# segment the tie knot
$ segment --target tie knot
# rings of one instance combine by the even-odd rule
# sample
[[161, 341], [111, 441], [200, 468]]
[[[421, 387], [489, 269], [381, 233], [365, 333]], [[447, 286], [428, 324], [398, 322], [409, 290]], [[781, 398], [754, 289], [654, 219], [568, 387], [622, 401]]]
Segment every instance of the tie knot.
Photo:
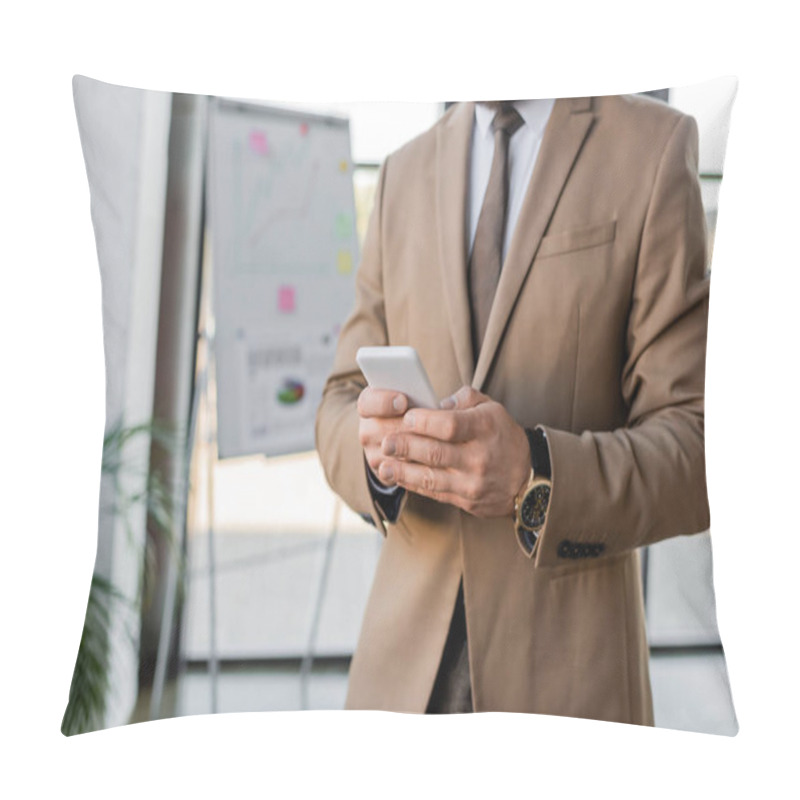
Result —
[[523, 123], [522, 118], [511, 103], [501, 103], [500, 107], [495, 116], [492, 122], [492, 129], [495, 133], [499, 130], [504, 131], [510, 137], [516, 132]]

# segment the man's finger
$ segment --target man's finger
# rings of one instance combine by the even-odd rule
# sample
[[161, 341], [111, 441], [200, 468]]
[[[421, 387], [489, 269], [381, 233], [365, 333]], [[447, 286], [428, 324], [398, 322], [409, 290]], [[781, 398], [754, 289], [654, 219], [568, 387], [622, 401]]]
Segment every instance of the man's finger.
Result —
[[437, 439], [399, 432], [385, 437], [382, 444], [382, 455], [443, 469], [449, 468], [456, 469], [463, 467], [462, 448]]
[[366, 417], [359, 420], [359, 440], [362, 447], [373, 446], [379, 448], [384, 438], [390, 434], [394, 433], [400, 429], [402, 425], [402, 418], [395, 418]]
[[461, 498], [462, 502], [476, 500], [478, 488], [469, 476], [464, 473], [431, 467], [427, 465], [398, 461], [389, 459], [381, 464], [378, 475], [381, 482], [388, 485], [395, 484], [414, 492], [439, 499], [442, 495], [452, 495]]
[[368, 386], [360, 393], [357, 404], [358, 412], [361, 417], [391, 417], [402, 416], [408, 409], [408, 401], [405, 395], [396, 391], [377, 389]]
[[386, 485], [398, 485], [413, 491], [429, 495], [450, 492], [452, 479], [450, 475], [444, 471], [427, 466], [392, 460], [385, 460], [380, 466], [378, 474], [379, 479]]
[[403, 422], [403, 430], [447, 442], [456, 443], [468, 440], [471, 436], [473, 425], [469, 415], [459, 411], [436, 410], [422, 409], [415, 408], [404, 415]]
[[452, 410], [456, 409], [461, 410], [472, 408], [491, 399], [487, 396], [470, 386], [466, 385], [460, 388], [457, 392], [441, 401], [440, 406], [441, 409]]
[[396, 468], [396, 462], [388, 462], [384, 461], [376, 474], [381, 483], [388, 487], [397, 486], [440, 502], [463, 508], [465, 507], [466, 501], [452, 493], [426, 488], [418, 482], [413, 483], [409, 482], [408, 473], [403, 471], [402, 467]]

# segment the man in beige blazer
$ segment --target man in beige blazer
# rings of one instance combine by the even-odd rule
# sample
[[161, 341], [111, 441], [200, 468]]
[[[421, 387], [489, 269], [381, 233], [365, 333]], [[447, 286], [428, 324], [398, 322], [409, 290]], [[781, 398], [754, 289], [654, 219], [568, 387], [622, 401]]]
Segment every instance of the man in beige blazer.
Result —
[[[350, 674], [347, 708], [426, 712], [441, 675], [459, 607], [466, 623], [468, 703], [474, 711], [521, 711], [653, 725], [638, 547], [673, 536], [697, 533], [709, 527], [704, 460], [704, 376], [708, 302], [705, 225], [697, 173], [697, 128], [692, 118], [650, 98], [621, 96], [556, 100], [551, 112], [503, 265], [480, 351], [472, 353], [465, 208], [475, 104], [454, 105], [432, 128], [385, 159], [358, 274], [354, 311], [344, 327], [317, 419], [317, 445], [330, 486], [355, 510], [372, 518], [385, 537]], [[354, 357], [361, 345], [411, 345], [418, 350], [438, 397], [448, 398], [441, 410], [408, 410], [403, 396], [367, 389]], [[543, 526], [532, 536], [515, 524], [515, 504], [531, 476], [528, 430], [546, 442], [550, 492]], [[373, 487], [376, 481], [404, 489], [402, 511], [389, 522]]]

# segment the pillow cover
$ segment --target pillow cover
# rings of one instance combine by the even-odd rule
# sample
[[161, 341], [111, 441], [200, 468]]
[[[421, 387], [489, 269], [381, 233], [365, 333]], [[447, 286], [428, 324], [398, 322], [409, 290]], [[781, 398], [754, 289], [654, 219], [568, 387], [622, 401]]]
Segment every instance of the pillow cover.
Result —
[[[521, 382], [547, 434], [552, 462], [552, 507], [534, 554], [521, 549], [509, 517], [480, 540], [468, 517], [410, 494], [397, 519], [371, 491], [353, 424], [354, 344], [416, 344], [442, 397], [466, 382], [452, 319], [469, 319], [468, 310], [441, 289], [437, 263], [468, 231], [455, 228], [438, 251], [443, 198], [462, 197], [452, 221], [483, 200], [468, 200], [470, 172], [447, 166], [448, 188], [435, 178], [443, 141], [463, 157], [483, 122], [471, 104], [363, 104], [292, 107], [132, 89], [76, 76], [73, 86], [101, 273], [107, 391], [97, 561], [63, 729], [68, 734], [160, 717], [226, 711], [357, 707], [425, 711], [444, 649], [459, 584], [466, 604], [472, 708], [479, 710], [519, 710], [638, 722], [729, 735], [737, 730], [715, 611], [708, 526], [696, 526], [707, 503], [702, 458], [703, 301], [676, 291], [685, 276], [707, 286], [734, 81], [726, 79], [637, 97], [565, 99], [548, 106], [519, 104], [529, 130], [529, 175], [518, 177], [523, 151], [511, 149], [510, 210], [518, 190], [517, 226], [544, 239], [510, 320], [492, 325], [497, 354], [471, 365], [485, 392], [523, 421], [514, 381]], [[532, 643], [510, 647], [520, 629], [507, 604], [524, 596], [549, 609], [536, 626], [561, 661], [547, 662]], [[524, 374], [514, 336], [527, 330], [549, 346], [550, 397], [539, 396]], [[674, 428], [701, 449], [689, 469], [667, 438], [636, 439], [663, 409], [686, 421]], [[621, 413], [602, 398], [603, 367], [617, 371], [633, 434], [614, 440], [609, 420]], [[448, 537], [442, 519], [462, 527], [462, 554], [403, 549], [419, 535]], [[611, 660], [602, 661], [591, 627], [576, 624], [604, 604], [612, 606], [625, 628], [603, 629]], [[587, 334], [598, 312], [589, 295], [596, 289], [626, 312]], [[606, 517], [620, 528], [587, 532], [572, 517], [613, 507]], [[609, 325], [629, 336], [617, 352], [587, 349], [590, 338], [603, 339]], [[689, 364], [664, 396], [648, 398], [649, 387], [676, 364]], [[540, 224], [523, 200], [528, 184], [552, 203]], [[538, 329], [544, 306], [524, 320], [524, 306], [546, 290], [550, 327]], [[492, 159], [470, 151], [472, 173], [489, 183]], [[416, 262], [427, 273], [410, 286], [393, 266]], [[506, 276], [525, 252], [518, 235], [507, 249]], [[686, 491], [686, 516], [671, 513], [677, 491]], [[585, 448], [589, 439], [603, 470], [589, 467]], [[480, 543], [495, 536], [507, 546], [485, 553]], [[612, 295], [625, 277], [632, 283], [624, 302]], [[400, 649], [400, 676], [385, 678]], [[413, 604], [425, 603], [431, 618], [412, 614]], [[586, 238], [602, 222], [603, 238]], [[510, 291], [501, 276], [497, 298]], [[690, 330], [675, 321], [697, 318]]]

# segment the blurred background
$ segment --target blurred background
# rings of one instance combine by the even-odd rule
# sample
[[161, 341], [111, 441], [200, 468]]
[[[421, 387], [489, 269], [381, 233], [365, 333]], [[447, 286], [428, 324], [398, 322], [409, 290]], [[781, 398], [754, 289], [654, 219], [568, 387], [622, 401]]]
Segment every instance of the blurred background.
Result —
[[[76, 76], [73, 90], [90, 188], [102, 283], [107, 396], [97, 562], [64, 730], [71, 733], [163, 717], [236, 711], [342, 709], [350, 664], [382, 536], [337, 500], [325, 482], [313, 445], [313, 410], [349, 297], [381, 162], [386, 155], [435, 123], [449, 104], [377, 103], [276, 104], [128, 89]], [[656, 725], [660, 727], [732, 735], [737, 729], [715, 609], [709, 532], [648, 547], [642, 557]], [[695, 116], [700, 130], [701, 183], [712, 252], [729, 118], [736, 87], [734, 79], [648, 93]], [[303, 188], [312, 186], [336, 216], [330, 238], [303, 266], [278, 244], [278, 232], [301, 235], [323, 211]], [[275, 366], [294, 359], [298, 381], [285, 382]], [[322, 300], [305, 303], [307, 285], [323, 285]], [[277, 395], [283, 398], [269, 413], [264, 410]]]

